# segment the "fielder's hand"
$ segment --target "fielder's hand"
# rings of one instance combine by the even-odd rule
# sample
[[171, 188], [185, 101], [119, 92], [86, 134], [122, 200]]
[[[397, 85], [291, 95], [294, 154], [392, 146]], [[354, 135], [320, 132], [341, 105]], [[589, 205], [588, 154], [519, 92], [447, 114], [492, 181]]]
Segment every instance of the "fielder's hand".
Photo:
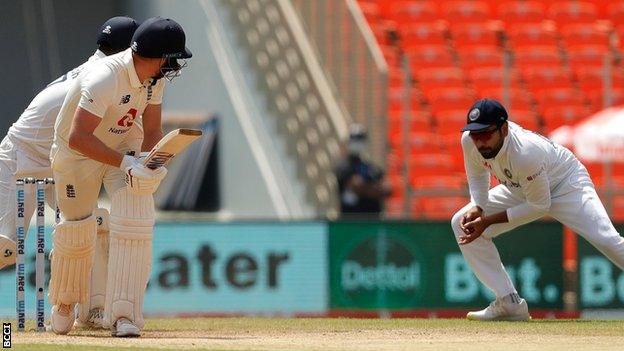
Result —
[[160, 183], [167, 173], [167, 169], [165, 167], [161, 167], [152, 170], [144, 166], [140, 160], [130, 156], [125, 156], [120, 167], [125, 171], [125, 181], [130, 191], [137, 195], [144, 195], [153, 194], [157, 189]]
[[461, 235], [458, 242], [461, 246], [469, 243], [473, 241], [483, 234], [485, 230], [490, 224], [482, 215], [473, 220], [464, 224], [463, 226], [465, 235]]

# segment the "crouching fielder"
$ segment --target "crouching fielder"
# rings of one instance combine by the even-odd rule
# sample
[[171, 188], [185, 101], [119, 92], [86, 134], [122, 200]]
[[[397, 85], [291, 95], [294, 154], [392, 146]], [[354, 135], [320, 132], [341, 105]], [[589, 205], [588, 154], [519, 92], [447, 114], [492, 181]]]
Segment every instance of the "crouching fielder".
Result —
[[102, 183], [112, 200], [109, 224], [109, 253], [104, 315], [104, 324], [110, 327], [114, 336], [139, 336], [144, 323], [142, 313], [143, 298], [151, 267], [151, 248], [154, 219], [153, 194], [166, 174], [165, 168], [148, 169], [139, 160], [127, 155], [123, 145], [129, 145], [127, 138], [131, 129], [136, 128], [134, 120], [142, 115], [143, 133], [142, 150], [149, 150], [162, 138], [161, 119], [161, 106], [164, 83], [161, 78], [177, 75], [181, 67], [176, 58], [191, 58], [191, 52], [185, 48], [185, 36], [181, 27], [173, 20], [156, 17], [147, 20], [137, 28], [132, 40], [132, 48], [101, 60], [82, 74], [71, 87], [59, 114], [55, 127], [55, 137], [51, 153], [52, 167], [56, 183], [56, 190], [61, 219], [54, 232], [49, 298], [52, 308], [51, 322], [52, 330], [58, 334], [67, 334], [74, 324], [76, 304], [88, 302], [89, 280], [96, 241], [96, 219], [93, 212]]
[[[519, 296], [510, 278], [504, 268], [492, 238], [548, 214], [572, 229], [591, 243], [620, 268], [624, 270], [624, 240], [614, 228], [596, 192], [586, 169], [569, 150], [508, 120], [507, 112], [501, 104], [495, 100], [483, 99], [475, 103], [469, 111], [462, 141], [465, 165], [472, 201], [454, 215], [451, 225], [464, 257], [482, 283], [495, 292], [496, 300], [483, 310], [469, 313], [466, 318], [476, 320], [526, 320], [530, 318], [526, 301]], [[489, 190], [490, 173], [497, 178], [500, 184]]]

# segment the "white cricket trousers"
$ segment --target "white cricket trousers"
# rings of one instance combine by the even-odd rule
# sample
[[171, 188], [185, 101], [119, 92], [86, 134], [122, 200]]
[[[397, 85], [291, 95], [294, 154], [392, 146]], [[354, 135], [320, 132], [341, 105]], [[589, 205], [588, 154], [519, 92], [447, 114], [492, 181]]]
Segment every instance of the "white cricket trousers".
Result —
[[[624, 240], [615, 229], [605, 209], [596, 192], [593, 184], [585, 168], [581, 167], [567, 180], [568, 184], [560, 184], [551, 195], [551, 206], [548, 212], [549, 215], [584, 238], [600, 251], [616, 265], [624, 271]], [[492, 239], [519, 226], [537, 220], [538, 216], [521, 223], [507, 223], [495, 224], [487, 228], [481, 236], [467, 245], [459, 245], [461, 252], [477, 277], [482, 283], [493, 291], [498, 298], [517, 292], [501, 261], [498, 251]], [[498, 185], [490, 190], [488, 204], [484, 210], [486, 216], [504, 211], [526, 201], [509, 191], [504, 185]], [[463, 234], [460, 227], [461, 219], [466, 212], [476, 204], [471, 202], [456, 213], [451, 220], [451, 225], [456, 238]], [[552, 250], [562, 250], [558, 247]]]
[[[33, 152], [21, 147], [6, 136], [0, 144], [0, 234], [16, 242], [15, 216], [16, 218], [16, 198], [15, 173], [19, 172], [25, 176], [41, 177], [37, 174], [28, 172], [31, 170], [41, 170], [50, 167], [49, 160], [42, 159]], [[25, 188], [25, 222], [27, 230], [36, 206], [35, 193], [34, 187], [26, 187]], [[52, 186], [47, 186], [45, 193], [46, 203], [50, 206], [54, 206], [54, 192]]]

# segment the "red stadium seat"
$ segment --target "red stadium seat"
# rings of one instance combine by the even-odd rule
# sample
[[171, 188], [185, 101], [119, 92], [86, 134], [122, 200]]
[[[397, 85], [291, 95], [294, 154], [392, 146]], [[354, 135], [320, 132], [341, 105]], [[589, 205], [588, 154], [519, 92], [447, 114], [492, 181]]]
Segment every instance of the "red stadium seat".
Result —
[[471, 46], [469, 47], [463, 47], [457, 51], [461, 67], [465, 70], [470, 70], [474, 68], [495, 67], [502, 67], [504, 63], [504, 58], [502, 48], [491, 46]]
[[583, 96], [579, 91], [573, 88], [569, 87], [570, 88], [562, 88], [546, 89], [535, 95], [539, 106], [541, 110], [548, 107], [553, 106], [567, 105], [570, 106], [583, 106], [585, 103]]
[[441, 110], [433, 115], [435, 126], [436, 124], [435, 132], [442, 138], [456, 138], [459, 140], [461, 128], [466, 124], [466, 117], [468, 108], [475, 102], [473, 100], [462, 106], [458, 106], [454, 109]]
[[572, 85], [571, 75], [559, 67], [553, 66], [551, 67], [536, 67], [528, 68], [520, 73], [521, 74], [526, 83], [528, 88], [533, 92], [537, 93], [545, 90], [557, 88], [570, 88]]
[[500, 43], [496, 30], [490, 23], [475, 22], [473, 23], [463, 23], [452, 25], [450, 29], [451, 36], [453, 40], [455, 48], [460, 51], [462, 47], [471, 47], [476, 45], [497, 47]]
[[465, 86], [465, 80], [463, 72], [461, 69], [453, 67], [446, 67], [444, 68], [437, 68], [423, 69], [416, 71], [415, 76], [418, 86], [425, 91], [429, 91], [433, 89], [455, 88], [458, 87], [460, 88]]
[[540, 24], [512, 24], [507, 32], [509, 37], [509, 44], [515, 49], [517, 49], [528, 46], [545, 46], [556, 47], [558, 43], [555, 28], [552, 26]]
[[423, 190], [428, 191], [434, 190], [441, 191], [448, 190], [461, 191], [466, 190], [466, 178], [464, 174], [456, 173], [458, 174], [430, 175], [422, 175], [418, 174], [410, 175], [410, 182], [416, 193]]
[[[520, 88], [512, 88], [509, 90], [509, 94], [510, 102], [505, 104], [508, 109], [512, 107], [517, 110], [531, 110], [534, 104], [532, 99], [530, 95], [524, 90]], [[504, 89], [500, 86], [495, 88], [485, 89], [477, 92], [479, 98], [491, 98], [500, 101], [504, 103], [505, 93]]]
[[445, 26], [439, 21], [431, 21], [433, 22], [411, 23], [406, 23], [399, 28], [399, 33], [401, 40], [402, 46], [427, 45], [431, 44], [436, 45], [447, 45], [446, 33], [445, 35], [446, 30]]
[[537, 45], [535, 46], [530, 46], [519, 48], [515, 51], [514, 64], [518, 67], [523, 68], [535, 66], [559, 66], [563, 64], [557, 47], [553, 46], [547, 46]]
[[[468, 76], [476, 91], [479, 92], [487, 89], [502, 88], [505, 71], [502, 67], [486, 67], [482, 68], [475, 68], [468, 71]], [[516, 70], [511, 70], [510, 82], [512, 86], [519, 86], [520, 82], [520, 77]]]
[[469, 199], [465, 197], [449, 196], [451, 197], [421, 197], [414, 200], [416, 206], [412, 207], [420, 210], [416, 212], [412, 209], [412, 214], [416, 217], [426, 218], [428, 219], [449, 221], [453, 214], [469, 203]]
[[607, 15], [610, 20], [615, 24], [620, 23], [624, 23], [624, 2], [618, 1], [614, 1], [609, 5], [607, 7]]
[[486, 2], [475, 0], [458, 0], [454, 1], [445, 1], [441, 2], [442, 13], [443, 17], [453, 23], [481, 23], [485, 20], [493, 18], [490, 7]]
[[526, 129], [533, 131], [541, 131], [541, 125], [536, 115], [533, 111], [529, 110], [523, 110], [513, 107], [510, 109], [508, 109], [509, 120], [517, 124]]
[[428, 22], [438, 17], [437, 7], [436, 7], [435, 3], [428, 1], [387, 1], [389, 8], [389, 17], [400, 23]]
[[498, 18], [504, 21], [506, 24], [513, 25], [528, 23], [535, 24], [540, 23], [545, 18], [545, 9], [543, 5], [536, 1], [508, 1], [510, 2], [505, 2], [498, 6]]
[[412, 71], [416, 71], [423, 68], [440, 67], [451, 67], [455, 64], [449, 48], [445, 45], [411, 45], [410, 43], [406, 43], [404, 48], [409, 60]]
[[426, 97], [430, 104], [431, 110], [434, 114], [440, 111], [449, 110], [464, 110], [470, 107], [476, 99], [474, 94], [471, 90], [464, 88], [451, 88], [447, 89], [442, 89], [431, 92], [429, 96]]
[[[598, 111], [606, 108], [605, 103], [605, 94], [601, 87], [594, 90], [586, 90], [584, 91], [586, 95], [590, 102], [593, 111]], [[624, 88], [619, 87], [611, 89], [611, 106], [624, 105]]]
[[582, 106], [555, 106], [544, 109], [543, 115], [546, 132], [550, 132], [560, 126], [565, 125], [573, 124], [586, 117], [588, 117], [591, 113], [588, 109]]
[[566, 47], [581, 45], [597, 45], [604, 46], [606, 50], [609, 46], [609, 34], [595, 25], [581, 24], [570, 24], [566, 25], [562, 25], [560, 32], [562, 37], [563, 42]]
[[590, 2], [576, 1], [559, 1], [552, 4], [548, 9], [547, 14], [548, 18], [553, 20], [561, 24], [568, 23], [591, 23], [598, 20], [598, 7]]
[[409, 172], [413, 175], [438, 175], [449, 174], [457, 172], [457, 168], [454, 162], [454, 158], [445, 152], [437, 152], [414, 154], [410, 155], [409, 162]]
[[440, 152], [442, 149], [442, 144], [437, 134], [433, 133], [430, 128], [425, 130], [421, 130], [415, 131], [410, 134], [409, 141], [409, 148], [410, 156], [418, 154], [425, 154], [433, 152]]
[[568, 59], [570, 66], [574, 69], [580, 69], [588, 67], [592, 67], [599, 69], [604, 65], [605, 59], [610, 53], [607, 47], [600, 45], [574, 45], [567, 48]]

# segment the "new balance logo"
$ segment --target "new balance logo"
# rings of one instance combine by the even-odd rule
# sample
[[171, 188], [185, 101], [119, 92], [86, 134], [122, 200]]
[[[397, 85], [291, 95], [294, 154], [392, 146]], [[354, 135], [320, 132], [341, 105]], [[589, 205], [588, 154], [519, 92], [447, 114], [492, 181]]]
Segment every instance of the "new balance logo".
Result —
[[67, 184], [66, 187], [66, 194], [67, 198], [75, 198], [76, 196], [76, 192], [74, 186], [71, 184]]
[[108, 25], [102, 30], [102, 33], [109, 34], [111, 34], [111, 27], [112, 26]]
[[120, 101], [119, 105], [127, 104], [130, 101], [131, 95], [127, 94], [129, 95], [122, 96]]
[[11, 257], [13, 255], [13, 251], [10, 249], [6, 249], [4, 252], [3, 256], [6, 257], [4, 258]]

